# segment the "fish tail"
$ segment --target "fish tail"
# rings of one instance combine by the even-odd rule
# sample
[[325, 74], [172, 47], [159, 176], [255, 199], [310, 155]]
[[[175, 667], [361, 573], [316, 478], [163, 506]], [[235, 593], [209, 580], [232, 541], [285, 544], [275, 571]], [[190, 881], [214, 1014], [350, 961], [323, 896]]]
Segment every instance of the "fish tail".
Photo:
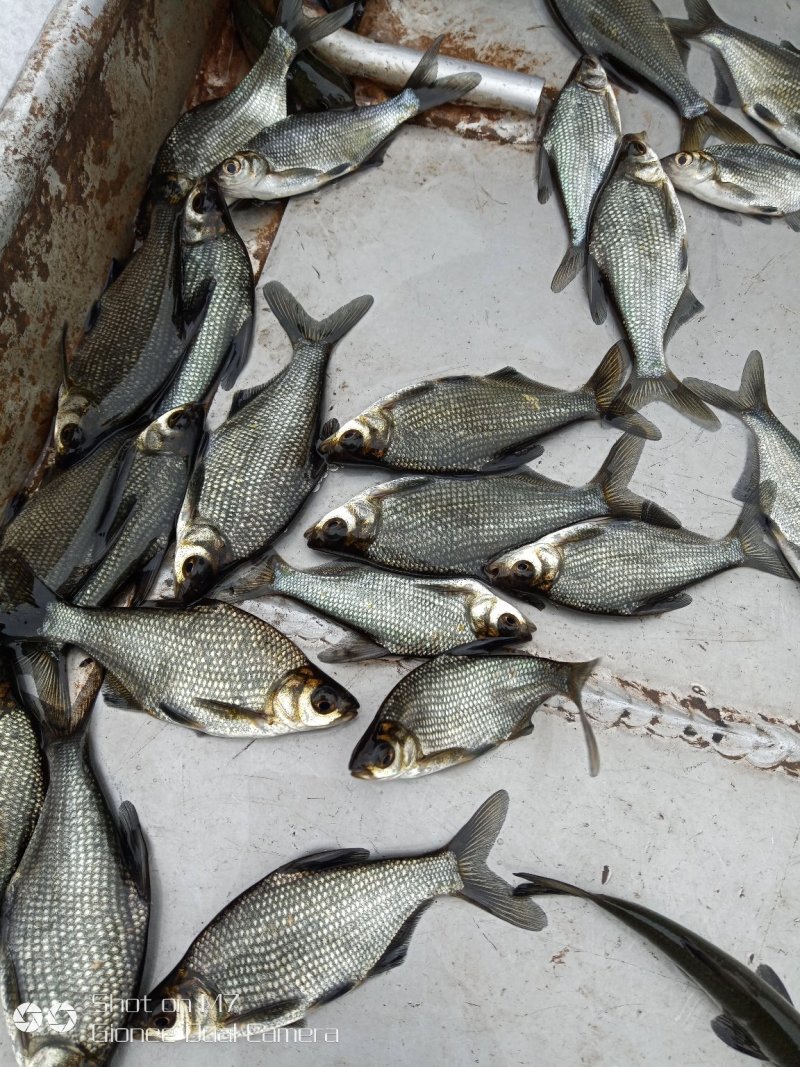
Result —
[[739, 391], [731, 390], [697, 379], [687, 379], [685, 384], [704, 401], [727, 412], [735, 414], [762, 412], [769, 410], [762, 357], [758, 351], [753, 351], [747, 359], [743, 371]]
[[352, 17], [354, 9], [353, 3], [339, 10], [318, 18], [306, 19], [303, 13], [302, 0], [281, 0], [276, 22], [294, 39], [298, 53], [345, 25]]
[[419, 112], [424, 111], [464, 96], [478, 85], [481, 79], [478, 73], [460, 73], [437, 79], [438, 65], [438, 51], [445, 35], [439, 35], [430, 45], [409, 77], [405, 87], [413, 91], [419, 103]]
[[514, 897], [512, 887], [488, 868], [486, 861], [505, 820], [509, 799], [506, 791], [500, 790], [489, 797], [449, 844], [448, 848], [455, 855], [463, 885], [458, 895], [512, 924], [529, 930], [540, 930], [546, 926], [547, 918], [541, 908], [532, 901]]
[[780, 577], [793, 578], [794, 576], [776, 550], [768, 543], [761, 523], [759, 506], [749, 500], [744, 505], [738, 519], [729, 536], [730, 540], [739, 541], [743, 554], [743, 565]]
[[568, 665], [568, 695], [578, 709], [589, 758], [590, 776], [596, 777], [600, 768], [600, 759], [598, 747], [591, 723], [583, 708], [582, 701], [582, 693], [585, 683], [600, 661], [600, 659]]
[[583, 242], [579, 244], [572, 244], [567, 250], [551, 282], [551, 290], [556, 293], [560, 293], [569, 285], [585, 266], [587, 255], [586, 244]]
[[681, 145], [683, 151], [689, 152], [700, 150], [709, 138], [714, 137], [716, 141], [738, 144], [756, 144], [755, 138], [736, 122], [725, 115], [710, 103], [707, 103], [707, 109], [702, 115], [683, 119]]
[[233, 603], [268, 595], [275, 590], [279, 575], [292, 569], [278, 553], [273, 553], [231, 580], [223, 583], [219, 588], [213, 590], [210, 595], [212, 599]]
[[672, 372], [667, 370], [661, 376], [644, 378], [633, 371], [627, 384], [619, 393], [609, 408], [609, 416], [614, 417], [619, 412], [624, 412], [629, 409], [637, 410], [642, 406], [659, 401], [666, 403], [705, 429], [714, 430], [719, 429], [720, 423], [716, 416], [686, 384], [681, 382]]
[[642, 520], [653, 524], [676, 528], [681, 526], [679, 520], [658, 505], [631, 491], [629, 485], [637, 466], [644, 447], [644, 441], [627, 433], [612, 448], [591, 484], [599, 485], [606, 501], [610, 515], [625, 518]]
[[609, 408], [622, 387], [624, 377], [628, 369], [627, 347], [623, 341], [618, 341], [605, 356], [584, 388], [594, 393], [599, 413], [619, 429], [649, 440], [661, 440], [661, 431], [648, 420], [632, 409], [619, 405], [613, 415], [609, 415]]
[[303, 340], [323, 345], [329, 350], [359, 322], [373, 304], [373, 297], [368, 295], [359, 297], [340, 308], [325, 319], [318, 321], [310, 317], [293, 295], [279, 282], [273, 281], [266, 284], [263, 291], [269, 306], [293, 343]]
[[667, 25], [674, 36], [683, 39], [695, 38], [710, 29], [721, 24], [721, 21], [707, 0], [684, 0], [688, 19], [666, 18]]

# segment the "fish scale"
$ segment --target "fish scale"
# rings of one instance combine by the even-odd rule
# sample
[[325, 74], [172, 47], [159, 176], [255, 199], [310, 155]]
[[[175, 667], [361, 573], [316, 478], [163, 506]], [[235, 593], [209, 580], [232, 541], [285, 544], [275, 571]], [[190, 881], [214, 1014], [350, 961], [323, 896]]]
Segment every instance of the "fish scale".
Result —
[[28, 715], [7, 691], [0, 691], [0, 766], [2, 770], [0, 777], [0, 902], [8, 881], [14, 873], [36, 823], [44, 795], [43, 768], [39, 742]]

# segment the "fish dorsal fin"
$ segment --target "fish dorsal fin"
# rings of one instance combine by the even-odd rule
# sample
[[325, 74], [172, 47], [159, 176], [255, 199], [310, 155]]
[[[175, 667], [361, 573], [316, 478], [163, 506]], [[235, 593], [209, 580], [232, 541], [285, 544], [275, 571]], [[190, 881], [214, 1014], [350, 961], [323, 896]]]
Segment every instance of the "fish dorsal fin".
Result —
[[240, 411], [267, 388], [270, 382], [266, 382], [249, 388], [237, 391], [233, 396], [228, 414], [229, 418]]
[[506, 366], [494, 372], [489, 373], [485, 377], [494, 381], [502, 382], [507, 384], [514, 385], [526, 390], [532, 387], [541, 388], [540, 384], [529, 378], [511, 366]]
[[711, 1027], [714, 1032], [728, 1047], [757, 1059], [765, 1061], [769, 1058], [761, 1050], [747, 1031], [737, 1022], [726, 1014], [721, 1014], [712, 1020]]
[[118, 823], [121, 847], [126, 864], [142, 899], [150, 900], [150, 888], [147, 846], [135, 807], [130, 802], [126, 801], [120, 805]]
[[371, 969], [368, 976], [373, 976], [389, 970], [402, 964], [406, 957], [411, 939], [422, 916], [433, 901], [429, 900], [422, 903], [402, 925], [384, 952]]
[[372, 501], [379, 501], [398, 494], [420, 491], [430, 485], [435, 483], [436, 479], [423, 475], [400, 478], [390, 482], [381, 484], [367, 491], [365, 495]]
[[781, 979], [769, 965], [761, 964], [756, 969], [756, 974], [771, 987], [790, 1004], [793, 1004], [792, 999]]
[[595, 519], [592, 523], [580, 524], [566, 530], [555, 538], [555, 544], [559, 547], [570, 544], [577, 544], [589, 541], [603, 536], [607, 527], [614, 523], [613, 517]]
[[277, 869], [276, 873], [303, 872], [318, 871], [336, 868], [361, 865], [369, 859], [369, 850], [361, 848], [342, 848], [344, 849], [324, 850], [309, 854], [289, 862]]
[[781, 47], [786, 50], [790, 51], [796, 55], [800, 55], [800, 48], [794, 45], [790, 40], [785, 39], [780, 42]]

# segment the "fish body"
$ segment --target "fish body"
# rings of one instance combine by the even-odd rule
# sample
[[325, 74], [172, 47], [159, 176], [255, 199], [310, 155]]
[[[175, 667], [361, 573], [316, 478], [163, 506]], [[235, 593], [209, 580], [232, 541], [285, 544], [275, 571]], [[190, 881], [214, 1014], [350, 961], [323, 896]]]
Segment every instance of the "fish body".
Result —
[[675, 190], [663, 170], [659, 159], [640, 134], [625, 136], [619, 164], [600, 195], [593, 218], [589, 252], [589, 287], [593, 318], [600, 324], [606, 317], [604, 287], [610, 291], [627, 335], [635, 368], [628, 383], [618, 394], [619, 402], [634, 408], [657, 399], [666, 402], [707, 428], [718, 428], [718, 419], [669, 370], [664, 346], [678, 327], [702, 308], [689, 289], [688, 245], [685, 222]]
[[784, 556], [796, 575], [800, 578], [800, 442], [771, 411], [767, 396], [761, 353], [753, 352], [747, 360], [738, 392], [693, 379], [691, 385], [705, 400], [739, 417], [750, 431], [756, 448], [755, 469], [746, 473], [746, 477], [752, 477], [757, 487], [760, 506], [770, 525]]
[[461, 478], [406, 477], [372, 487], [323, 517], [305, 534], [310, 547], [358, 557], [387, 569], [442, 576], [480, 576], [484, 562], [505, 549], [531, 541], [531, 531], [549, 532], [588, 518], [611, 513], [633, 517], [647, 516], [673, 524], [677, 521], [651, 502], [643, 500], [627, 488], [643, 448], [642, 440], [627, 436], [616, 443], [596, 477], [583, 487], [570, 487], [525, 470], [512, 473]]
[[292, 598], [358, 631], [339, 645], [322, 653], [319, 658], [327, 662], [392, 654], [404, 656], [430, 656], [468, 642], [502, 637], [528, 641], [533, 627], [512, 605], [501, 599], [473, 579], [425, 580], [364, 566], [354, 562], [341, 562], [308, 570], [296, 569], [274, 554], [247, 573], [235, 576], [229, 585], [214, 590], [213, 597], [232, 602], [276, 594]]
[[621, 135], [621, 121], [615, 95], [600, 61], [595, 56], [582, 56], [550, 112], [542, 137], [539, 160], [539, 201], [544, 204], [551, 196], [554, 172], [569, 223], [570, 245], [552, 282], [552, 291], [561, 292], [585, 265], [591, 213], [597, 193], [611, 170]]
[[[341, 426], [319, 446], [322, 453], [334, 461], [369, 463], [407, 472], [460, 474], [488, 472], [516, 467], [540, 453], [539, 437], [578, 420], [601, 418], [622, 386], [627, 366], [621, 346], [614, 346], [588, 382], [578, 390], [563, 390], [534, 381], [509, 366], [489, 375], [460, 375], [426, 381], [391, 394]], [[616, 426], [652, 439], [658, 437], [658, 429], [632, 411], [626, 416], [618, 412]]]
[[789, 148], [800, 153], [800, 51], [787, 40], [777, 45], [721, 21], [707, 0], [685, 0], [689, 20], [668, 19], [671, 31], [682, 40], [697, 40], [713, 49], [717, 77], [716, 102], [722, 104], [738, 104], [746, 114]]
[[689, 193], [699, 199], [723, 209], [760, 216], [767, 219], [784, 217], [793, 230], [800, 230], [800, 159], [786, 150], [767, 144], [751, 145], [714, 145], [702, 151], [677, 153], [662, 160], [665, 172], [678, 190]]
[[754, 972], [714, 944], [675, 921], [637, 903], [604, 894], [590, 892], [558, 880], [532, 874], [518, 874], [526, 881], [514, 891], [522, 896], [569, 895], [590, 901], [637, 933], [669, 958], [723, 1009], [711, 1024], [714, 1033], [730, 1048], [781, 1067], [794, 1067], [800, 1059], [800, 1017], [780, 979], [770, 967], [761, 964]]
[[4, 685], [0, 692], [0, 903], [7, 884], [17, 868], [37, 821], [45, 792], [43, 763], [39, 739], [28, 714]]
[[597, 747], [581, 704], [581, 686], [597, 662], [572, 664], [532, 656], [514, 655], [450, 655], [445, 653], [409, 672], [382, 703], [374, 719], [352, 754], [349, 771], [357, 778], [371, 779], [422, 776], [467, 762], [503, 743], [531, 733], [533, 712], [546, 699], [559, 694], [571, 698], [579, 707], [589, 746], [592, 774], [600, 768]]
[[[95, 776], [85, 727], [87, 708], [68, 709], [51, 709], [45, 726], [48, 785], [40, 815], [28, 846], [3, 898], [0, 922], [0, 976], [4, 1006], [19, 1065], [23, 1067], [80, 1067], [107, 1063], [114, 1051], [112, 1032], [125, 1024], [127, 1001], [137, 995], [144, 957], [149, 916], [148, 852], [134, 807], [126, 802], [113, 814]], [[47, 1008], [58, 1005], [51, 1019], [46, 1009], [40, 1025], [25, 1033], [12, 1023], [12, 1014], [24, 1003]], [[74, 1010], [74, 1025], [69, 1027], [69, 1007]]]
[[[147, 996], [152, 1007], [140, 1021], [149, 1040], [180, 1041], [201, 1033], [259, 1033], [296, 1022], [312, 1009], [350, 991], [368, 978], [402, 963], [421, 913], [440, 896], [458, 895], [523, 929], [540, 930], [547, 922], [540, 908], [521, 910], [507, 883], [487, 868], [486, 860], [505, 818], [509, 796], [502, 791], [490, 797], [449, 845], [431, 853], [394, 859], [371, 859], [365, 849], [348, 849], [312, 854], [281, 867], [237, 897], [205, 927], [172, 973]], [[238, 993], [235, 1003], [226, 1002], [225, 993]]]
[[617, 615], [654, 614], [686, 606], [692, 599], [682, 590], [713, 575], [744, 564], [785, 578], [786, 570], [775, 552], [766, 543], [754, 508], [746, 505], [735, 527], [727, 537], [715, 540], [683, 529], [667, 529], [639, 521], [593, 520], [553, 533], [535, 543], [512, 551], [490, 562], [484, 570], [489, 580], [524, 597], [539, 593], [558, 604], [588, 612]]
[[275, 281], [265, 286], [265, 295], [293, 344], [293, 356], [288, 366], [267, 383], [235, 394], [227, 420], [210, 434], [194, 469], [178, 524], [174, 574], [178, 593], [185, 599], [197, 599], [217, 582], [223, 571], [265, 550], [289, 523], [323, 474], [324, 461], [314, 448], [320, 433], [320, 413], [327, 362], [335, 343], [353, 327], [372, 305], [372, 297], [359, 297], [319, 323], [309, 317], [287, 290]]

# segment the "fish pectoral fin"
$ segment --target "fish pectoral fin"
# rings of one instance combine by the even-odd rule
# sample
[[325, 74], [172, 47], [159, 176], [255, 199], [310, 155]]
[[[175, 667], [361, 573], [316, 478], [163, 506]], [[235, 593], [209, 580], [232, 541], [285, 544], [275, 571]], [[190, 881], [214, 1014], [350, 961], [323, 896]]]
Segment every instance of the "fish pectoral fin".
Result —
[[122, 681], [113, 674], [107, 673], [104, 680], [102, 689], [103, 697], [109, 706], [131, 711], [140, 711], [144, 710], [141, 703], [127, 688]]
[[200, 735], [205, 735], [206, 731], [204, 725], [195, 717], [188, 712], [165, 700], [161, 700], [158, 705], [159, 712], [168, 719], [179, 725], [192, 729]]
[[714, 1032], [728, 1047], [757, 1059], [766, 1061], [768, 1058], [761, 1050], [747, 1031], [737, 1022], [726, 1014], [722, 1014], [711, 1020], [711, 1027]]
[[481, 473], [497, 473], [512, 470], [542, 455], [545, 448], [539, 443], [538, 436], [521, 443], [512, 450], [496, 454], [494, 458], [480, 467]]
[[639, 616], [659, 614], [679, 609], [688, 606], [692, 601], [692, 597], [684, 592], [661, 594], [641, 604], [632, 614]]
[[278, 868], [276, 872], [307, 872], [361, 865], [369, 859], [369, 850], [361, 848], [344, 848], [331, 850], [323, 850], [300, 857]]
[[367, 637], [358, 633], [353, 633], [345, 637], [333, 647], [324, 650], [317, 657], [321, 662], [332, 663], [381, 658], [389, 654], [386, 648]]
[[735, 182], [724, 181], [719, 183], [724, 187], [725, 191], [730, 193], [738, 198], [744, 203], [749, 205], [753, 203], [754, 199], [754, 195], [752, 191]]
[[[195, 696], [192, 701], [197, 707], [208, 711], [223, 718], [236, 719], [247, 718], [255, 724], [264, 726], [265, 718], [262, 712], [229, 702], [219, 701], [212, 698]], [[200, 730], [204, 729], [201, 723]]]
[[380, 957], [365, 977], [371, 977], [385, 972], [399, 966], [404, 962], [412, 936], [423, 914], [434, 901], [428, 899], [416, 909], [404, 922]]
[[767, 107], [763, 104], [759, 102], [753, 106], [753, 112], [762, 122], [770, 126], [779, 128], [782, 124], [780, 119]]
[[233, 339], [223, 360], [219, 381], [220, 387], [224, 390], [228, 390], [233, 387], [248, 358], [252, 339], [254, 319], [251, 313], [245, 321]]
[[121, 846], [126, 865], [135, 883], [141, 898], [148, 902], [150, 898], [150, 888], [147, 846], [135, 807], [130, 802], [126, 801], [120, 805], [118, 825]]
[[554, 182], [553, 181], [552, 166], [550, 156], [542, 144], [539, 150], [537, 183], [538, 187], [538, 199], [540, 204], [544, 204], [548, 202], [552, 194]]
[[794, 1003], [783, 982], [777, 974], [769, 965], [763, 964], [759, 964], [756, 969], [757, 975], [771, 987], [790, 1004]]
[[519, 637], [493, 637], [479, 638], [447, 650], [446, 655], [451, 656], [493, 654], [509, 649], [518, 650], [515, 646], [519, 645]]
[[800, 211], [794, 211], [792, 212], [786, 213], [784, 217], [787, 223], [793, 231], [800, 232]]
[[593, 255], [589, 254], [587, 261], [587, 288], [593, 322], [599, 325], [605, 323], [608, 313], [608, 306], [605, 292], [605, 288], [599, 266]]

